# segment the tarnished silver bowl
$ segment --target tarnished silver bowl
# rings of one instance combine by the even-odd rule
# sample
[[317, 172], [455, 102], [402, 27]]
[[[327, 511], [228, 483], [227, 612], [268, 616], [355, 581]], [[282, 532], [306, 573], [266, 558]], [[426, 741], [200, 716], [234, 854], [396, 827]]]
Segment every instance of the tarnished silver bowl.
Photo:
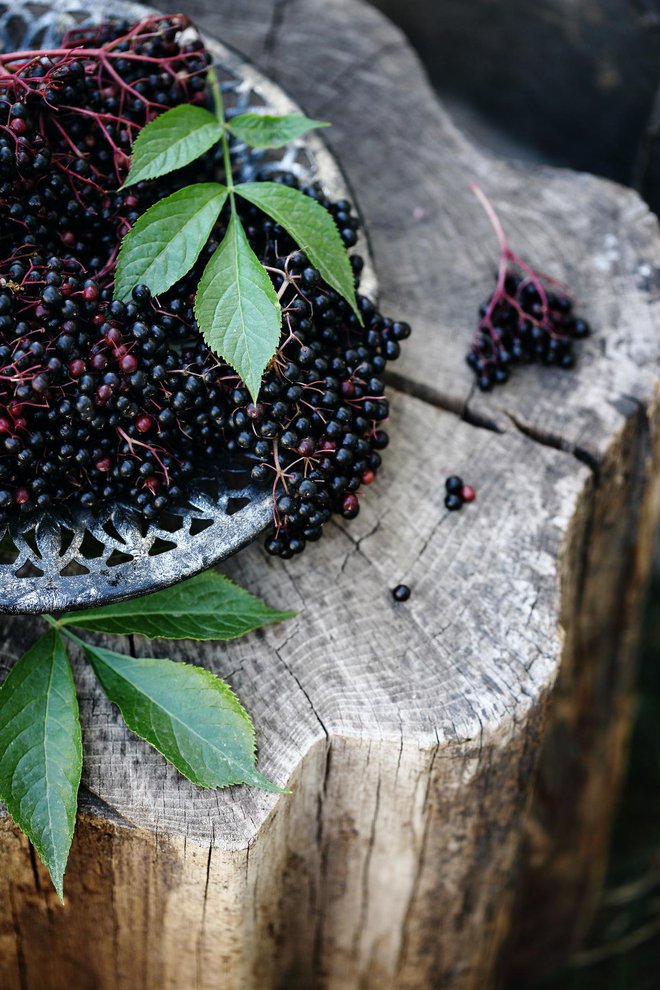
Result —
[[[201, 479], [191, 489], [184, 505], [170, 507], [154, 520], [147, 522], [130, 506], [117, 503], [98, 515], [75, 506], [31, 515], [0, 531], [0, 613], [40, 613], [88, 607], [140, 595], [173, 584], [219, 562], [255, 539], [271, 521], [272, 493], [252, 484], [244, 471], [229, 467]], [[0, 3], [0, 46], [4, 51], [52, 48], [68, 29], [100, 21], [104, 11], [79, 0], [53, 0], [47, 5], [28, 0]], [[318, 135], [309, 134], [275, 154], [236, 146], [232, 154], [244, 180], [256, 169], [289, 170], [305, 182], [318, 181], [332, 198], [352, 198], [338, 165]], [[214, 39], [205, 38], [220, 80], [229, 114], [258, 109], [278, 114], [301, 111], [282, 90], [237, 53]], [[111, 16], [136, 21], [155, 12], [146, 6], [114, 0]], [[365, 238], [357, 246], [365, 261], [361, 291], [373, 296], [377, 286]]]

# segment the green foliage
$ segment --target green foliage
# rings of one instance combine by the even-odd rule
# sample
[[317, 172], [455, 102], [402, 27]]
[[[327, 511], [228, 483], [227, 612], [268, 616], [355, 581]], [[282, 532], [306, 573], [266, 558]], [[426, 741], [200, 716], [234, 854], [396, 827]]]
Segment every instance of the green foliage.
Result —
[[223, 641], [235, 638], [259, 627], [293, 617], [295, 612], [282, 612], [272, 609], [259, 599], [216, 572], [208, 571], [189, 580], [145, 597], [117, 603], [100, 608], [66, 614], [59, 624], [99, 633], [122, 635], [135, 634], [149, 638]]
[[14, 666], [0, 690], [0, 797], [16, 822], [34, 845], [41, 859], [48, 868], [58, 895], [63, 898], [63, 876], [73, 836], [82, 763], [82, 743], [77, 701], [72, 674], [60, 634], [54, 629], [46, 633]]
[[256, 745], [252, 722], [236, 697], [225, 683], [203, 668], [167, 659], [138, 659], [85, 643], [83, 649], [109, 699], [116, 704], [129, 728], [155, 748], [186, 777], [199, 787], [218, 788], [243, 783], [280, 793], [280, 789], [255, 769]]
[[130, 729], [153, 746], [183, 774], [198, 786], [220, 788], [243, 783], [277, 793], [285, 793], [256, 769], [256, 744], [252, 721], [228, 685], [203, 668], [166, 659], [137, 659], [81, 640], [70, 628], [121, 635], [136, 633], [150, 638], [226, 640], [295, 614], [276, 611], [220, 575], [210, 571], [174, 587], [132, 601], [65, 615], [58, 620], [46, 615], [45, 620], [53, 627], [17, 662], [0, 689], [0, 798], [20, 828], [31, 840], [48, 869], [58, 894], [63, 897], [63, 878], [73, 834], [82, 762], [81, 733], [75, 687], [61, 634], [82, 648], [109, 699], [117, 705]]
[[333, 218], [319, 203], [292, 189], [273, 183], [233, 184], [228, 133], [255, 147], [279, 147], [311, 130], [328, 124], [299, 115], [241, 114], [228, 123], [225, 118], [220, 87], [212, 71], [208, 77], [215, 99], [216, 113], [187, 104], [166, 112], [144, 128], [135, 144], [127, 185], [146, 179], [156, 179], [195, 160], [220, 140], [223, 153], [226, 187], [216, 183], [202, 183], [185, 187], [149, 209], [125, 236], [119, 254], [115, 284], [115, 299], [126, 300], [136, 284], [145, 283], [155, 296], [166, 291], [191, 270], [217, 221], [228, 194], [231, 215], [223, 240], [210, 260], [200, 280], [195, 301], [195, 315], [208, 346], [236, 370], [256, 402], [263, 373], [279, 346], [282, 319], [281, 308], [270, 278], [249, 245], [236, 211], [236, 194], [255, 204], [287, 230], [322, 276], [357, 312], [353, 275], [349, 257]]
[[188, 273], [197, 260], [217, 220], [228, 193], [227, 188], [218, 183], [200, 183], [183, 188], [149, 208], [139, 219], [123, 239], [117, 263], [115, 279], [115, 298], [122, 300], [130, 298], [133, 287], [138, 284], [146, 284], [154, 295], [164, 292]]
[[247, 113], [233, 118], [228, 126], [230, 130], [238, 139], [246, 144], [256, 148], [273, 148], [280, 147], [289, 143], [313, 129], [330, 126], [327, 122], [317, 121], [298, 114], [291, 114], [280, 116], [276, 116], [265, 114]]
[[271, 280], [251, 248], [237, 214], [233, 212], [223, 241], [210, 259], [202, 276], [195, 301], [195, 315], [201, 331], [208, 346], [234, 368], [246, 385], [256, 403], [262, 376], [278, 345], [281, 323], [280, 305]]
[[141, 130], [133, 146], [131, 168], [122, 189], [144, 180], [156, 178], [189, 164], [216, 144], [222, 138], [222, 126], [210, 111], [190, 104], [184, 104], [167, 111], [157, 117]]
[[327, 210], [316, 201], [296, 189], [281, 184], [265, 182], [243, 183], [235, 188], [237, 193], [267, 214], [284, 228], [299, 245], [327, 283], [345, 299], [359, 316], [355, 297], [354, 278], [348, 255], [334, 220]]

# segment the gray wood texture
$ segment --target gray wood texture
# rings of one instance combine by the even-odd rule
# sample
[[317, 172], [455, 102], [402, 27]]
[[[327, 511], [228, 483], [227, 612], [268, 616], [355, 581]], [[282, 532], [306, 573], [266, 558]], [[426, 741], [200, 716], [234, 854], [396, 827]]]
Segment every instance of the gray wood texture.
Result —
[[[494, 162], [465, 140], [439, 105], [404, 37], [372, 7], [350, 0], [199, 0], [186, 6], [202, 28], [242, 50], [281, 83], [310, 115], [334, 121], [327, 135], [355, 190], [372, 239], [385, 311], [410, 320], [415, 331], [392, 378], [391, 442], [380, 478], [363, 499], [361, 515], [291, 562], [275, 562], [254, 545], [228, 562], [224, 571], [275, 606], [299, 609], [299, 618], [225, 646], [174, 645], [168, 654], [202, 663], [228, 679], [256, 720], [262, 769], [293, 792], [280, 798], [244, 789], [206, 793], [195, 789], [127, 731], [80, 661], [76, 666], [85, 736], [85, 792], [67, 880], [67, 906], [61, 909], [27, 844], [7, 818], [1, 822], [0, 867], [8, 888], [0, 903], [0, 986], [9, 990], [255, 988], [487, 990], [504, 955], [522, 976], [559, 960], [574, 944], [600, 881], [630, 721], [635, 642], [660, 501], [658, 381], [660, 246], [656, 221], [633, 193], [591, 176]], [[575, 373], [525, 368], [494, 396], [476, 395], [463, 358], [479, 304], [491, 285], [497, 247], [467, 185], [476, 178], [498, 207], [515, 249], [577, 289], [596, 332], [583, 348]], [[34, 619], [3, 622], [0, 664], [7, 669], [34, 637]], [[443, 509], [443, 479], [454, 471], [475, 485], [478, 500], [458, 514]], [[402, 580], [414, 589], [408, 604], [394, 605], [389, 589]], [[141, 654], [161, 649], [135, 640]]]
[[483, 118], [523, 145], [530, 145], [544, 161], [590, 171], [630, 184], [634, 173], [658, 210], [657, 161], [645, 161], [643, 142], [659, 83], [660, 23], [657, 4], [650, 0], [508, 0], [504, 3], [481, 0], [418, 0], [414, 4], [401, 0], [374, 0], [376, 6], [401, 26], [419, 52], [444, 98], [469, 103]]

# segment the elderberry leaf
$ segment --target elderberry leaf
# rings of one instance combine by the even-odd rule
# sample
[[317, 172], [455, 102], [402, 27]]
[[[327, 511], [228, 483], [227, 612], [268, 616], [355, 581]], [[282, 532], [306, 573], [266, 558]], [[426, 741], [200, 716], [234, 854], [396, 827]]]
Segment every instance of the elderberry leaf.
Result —
[[63, 900], [63, 879], [75, 826], [78, 790], [82, 765], [82, 741], [75, 688], [63, 641], [57, 630], [51, 630], [38, 640], [14, 666], [0, 689], [0, 796], [12, 817], [32, 843], [49, 871], [58, 896]]
[[279, 116], [254, 113], [247, 113], [234, 117], [229, 124], [229, 129], [239, 140], [255, 148], [274, 148], [283, 146], [313, 129], [330, 126], [329, 123], [308, 118], [300, 114], [290, 114]]
[[250, 245], [238, 216], [233, 212], [224, 238], [209, 261], [199, 283], [195, 301], [195, 315], [201, 331], [208, 346], [234, 368], [245, 384], [256, 403], [260, 387], [262, 375], [278, 346], [281, 326], [281, 308], [271, 280]]
[[296, 189], [277, 183], [261, 181], [240, 184], [235, 187], [235, 192], [263, 211], [287, 231], [330, 287], [340, 294], [360, 318], [355, 295], [355, 281], [348, 253], [334, 220], [329, 212], [315, 200]]
[[182, 104], [159, 115], [141, 130], [133, 146], [130, 171], [122, 189], [144, 180], [157, 178], [187, 165], [203, 154], [219, 141], [222, 135], [222, 126], [209, 110], [189, 104]]
[[208, 571], [187, 581], [143, 597], [102, 607], [64, 615], [60, 620], [60, 624], [101, 633], [121, 635], [137, 634], [152, 639], [228, 640], [245, 634], [261, 626], [281, 621], [295, 616], [295, 612], [274, 610], [257, 598], [216, 572]]
[[127, 300], [136, 284], [144, 284], [148, 286], [154, 296], [163, 293], [188, 273], [195, 263], [208, 238], [228, 195], [228, 188], [218, 183], [198, 183], [185, 187], [150, 207], [123, 238], [116, 267], [114, 297], [119, 300]]
[[186, 777], [199, 787], [218, 788], [244, 783], [280, 794], [282, 790], [256, 770], [256, 742], [252, 722], [240, 703], [226, 683], [203, 668], [167, 659], [135, 658], [80, 642], [107, 696], [119, 709], [128, 727], [157, 750]]

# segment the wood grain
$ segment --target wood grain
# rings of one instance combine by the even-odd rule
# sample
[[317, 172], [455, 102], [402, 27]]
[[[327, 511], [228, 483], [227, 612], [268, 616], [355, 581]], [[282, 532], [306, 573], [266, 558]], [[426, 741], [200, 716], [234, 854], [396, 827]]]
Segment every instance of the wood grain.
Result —
[[[168, 645], [168, 654], [204, 664], [228, 679], [256, 720], [262, 770], [293, 791], [282, 799], [241, 788], [221, 793], [197, 791], [125, 729], [78, 657], [76, 667], [85, 733], [85, 797], [67, 881], [67, 907], [55, 904], [42, 870], [10, 822], [3, 823], [0, 861], [10, 894], [0, 900], [0, 983], [3, 988], [212, 988], [327, 988], [331, 990], [444, 987], [480, 990], [492, 986], [505, 943], [521, 974], [568, 952], [599, 882], [630, 719], [632, 662], [654, 526], [660, 513], [657, 298], [660, 249], [656, 222], [632, 193], [585, 175], [515, 167], [490, 160], [461, 136], [438, 104], [404, 38], [373, 8], [346, 0], [250, 1], [189, 3], [201, 26], [247, 53], [287, 88], [308, 113], [336, 121], [328, 135], [353, 185], [371, 233], [386, 311], [409, 319], [416, 329], [393, 378], [391, 438], [381, 477], [363, 498], [360, 516], [290, 563], [272, 561], [255, 545], [229, 561], [225, 572], [276, 606], [299, 609], [299, 618], [225, 646]], [[501, 211], [514, 243], [540, 266], [577, 286], [596, 330], [573, 375], [525, 368], [498, 395], [475, 397], [463, 357], [479, 301], [487, 291], [495, 259], [490, 233], [466, 187], [470, 177], [478, 179]], [[443, 509], [443, 478], [458, 471], [478, 489], [477, 502], [456, 514]], [[33, 621], [4, 621], [0, 657], [5, 670], [32, 639]], [[409, 603], [394, 605], [389, 590], [402, 580], [414, 589]], [[163, 648], [136, 640], [141, 655]]]

